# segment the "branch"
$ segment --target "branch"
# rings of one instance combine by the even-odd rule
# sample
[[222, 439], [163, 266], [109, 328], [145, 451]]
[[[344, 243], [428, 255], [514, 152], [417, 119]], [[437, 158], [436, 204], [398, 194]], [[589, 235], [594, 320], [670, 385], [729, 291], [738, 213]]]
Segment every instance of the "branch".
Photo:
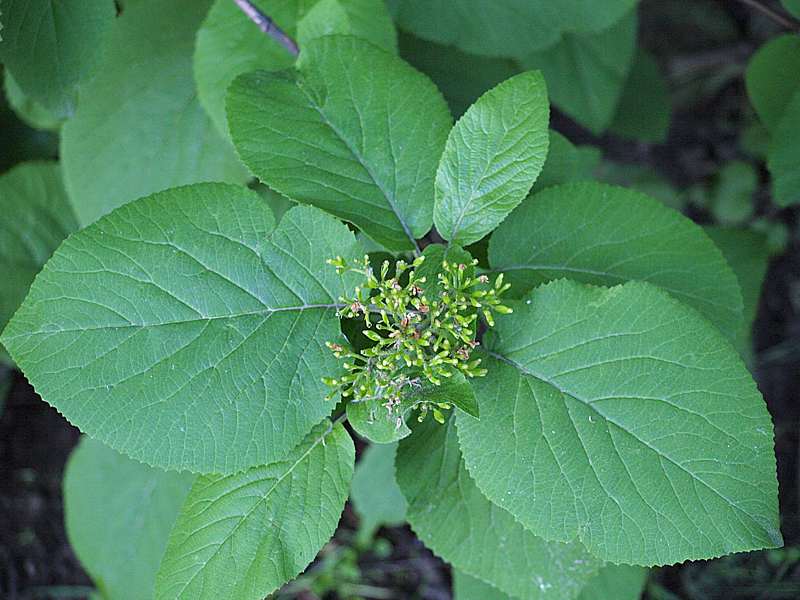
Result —
[[796, 32], [800, 32], [800, 23], [799, 23], [775, 10], [767, 6], [758, 0], [738, 0], [742, 3], [747, 5], [760, 12], [781, 26], [785, 28]]
[[288, 35], [269, 17], [263, 13], [249, 0], [233, 0], [242, 11], [258, 26], [261, 31], [274, 39], [279, 43], [291, 54], [295, 57], [299, 55], [299, 50], [295, 41]]

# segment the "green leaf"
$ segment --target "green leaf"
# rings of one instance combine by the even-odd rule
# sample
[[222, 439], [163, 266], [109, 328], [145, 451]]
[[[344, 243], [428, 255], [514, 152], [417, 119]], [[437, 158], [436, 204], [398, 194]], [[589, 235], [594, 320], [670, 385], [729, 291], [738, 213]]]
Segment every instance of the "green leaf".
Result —
[[[579, 596], [577, 600], [636, 600], [640, 598], [647, 574], [647, 570], [643, 568], [623, 565], [609, 565], [601, 569], [587, 584]], [[454, 570], [454, 600], [512, 600], [509, 596], [489, 585], [460, 571]]]
[[333, 34], [351, 35], [365, 40], [391, 53], [397, 53], [397, 35], [392, 19], [383, 0], [319, 0], [298, 24], [298, 41], [301, 48], [313, 39]]
[[750, 60], [745, 75], [745, 81], [748, 95], [759, 117], [771, 133], [778, 133], [781, 120], [792, 98], [800, 89], [800, 79], [786, 74], [800, 72], [800, 39], [797, 35], [787, 34], [772, 39], [761, 47]]
[[512, 60], [488, 57], [465, 53], [452, 46], [444, 46], [409, 35], [401, 33], [399, 37], [400, 55], [411, 64], [430, 77], [442, 92], [455, 116], [459, 117], [485, 92], [505, 80], [517, 74], [519, 70]]
[[456, 569], [453, 569], [453, 596], [454, 600], [511, 600], [512, 597], [502, 592], [496, 588], [481, 580]]
[[479, 417], [479, 405], [471, 385], [460, 372], [451, 377], [438, 386], [426, 381], [422, 382], [419, 388], [413, 389], [401, 399], [401, 404], [393, 410], [399, 415], [393, 416], [387, 412], [382, 399], [362, 402], [349, 402], [346, 408], [348, 420], [355, 431], [360, 435], [377, 444], [387, 444], [398, 441], [410, 435], [411, 431], [407, 425], [407, 421], [412, 418], [414, 410], [423, 402], [438, 403], [449, 403], [474, 417]]
[[232, 475], [205, 475], [199, 477], [191, 489], [169, 538], [167, 549], [156, 579], [156, 600], [219, 600], [260, 600], [299, 574], [334, 533], [347, 497], [353, 472], [355, 452], [352, 440], [342, 425], [325, 422], [314, 429], [303, 442], [284, 459]]
[[769, 147], [767, 165], [772, 177], [772, 192], [774, 202], [779, 206], [784, 207], [800, 203], [800, 152], [798, 152], [798, 139], [800, 139], [800, 89], [798, 89], [786, 108]]
[[[198, 31], [193, 60], [198, 99], [220, 133], [228, 139], [229, 135], [225, 112], [225, 94], [231, 82], [240, 74], [256, 69], [279, 70], [291, 67], [296, 59], [272, 37], [264, 34], [242, 11], [232, 0], [216, 0]], [[291, 37], [297, 34], [297, 23], [314, 0], [254, 0], [253, 4], [265, 13]]]
[[517, 297], [544, 281], [567, 277], [591, 284], [612, 285], [631, 280], [643, 280], [662, 287], [678, 299], [699, 311], [730, 337], [734, 336], [741, 324], [742, 301], [736, 278], [719, 251], [698, 226], [678, 213], [635, 191], [596, 183], [575, 183], [546, 189], [524, 202], [492, 236], [489, 251], [490, 263], [495, 270], [504, 271]]
[[195, 33], [208, 7], [208, 0], [176, 0], [172, 2], [141, 0], [128, 6], [109, 31], [103, 57], [96, 69], [96, 76], [82, 89], [80, 105], [74, 117], [64, 125], [61, 149], [66, 187], [82, 225], [86, 225], [115, 208], [135, 199], [169, 187], [204, 181], [245, 181], [246, 173], [231, 149], [216, 132], [197, 100], [191, 65]]
[[55, 116], [38, 102], [27, 96], [25, 94], [14, 79], [10, 70], [4, 68], [4, 85], [6, 97], [9, 105], [20, 120], [34, 129], [47, 130], [55, 131], [62, 125], [62, 120]]
[[103, 598], [139, 600], [152, 600], [156, 574], [167, 544], [169, 533], [194, 479], [191, 475], [157, 470], [130, 459], [95, 440], [84, 436], [67, 463], [64, 481], [65, 524], [71, 546], [101, 592]]
[[[0, 222], [0, 278], [3, 282], [0, 292], [0, 332], [4, 328], [14, 313], [22, 303], [35, 276], [63, 240], [78, 227], [62, 185], [60, 169], [56, 163], [22, 163], [0, 176], [0, 211], [4, 215]], [[0, 345], [0, 363], [8, 361]]]
[[464, 245], [477, 241], [493, 230], [526, 196], [541, 170], [547, 153], [549, 108], [546, 88], [540, 72], [531, 72], [518, 75], [500, 84], [482, 96], [459, 120], [451, 131], [436, 174], [434, 219], [438, 232], [449, 241]]
[[592, 287], [563, 279], [537, 288], [522, 302], [514, 305], [514, 315], [499, 319], [487, 346], [487, 377], [472, 381], [481, 400], [481, 421], [459, 413], [459, 437], [469, 471], [488, 498], [512, 513], [525, 527], [549, 540], [580, 540], [595, 556], [612, 562], [644, 565], [665, 564], [782, 545], [779, 527], [772, 424], [765, 405], [749, 373], [729, 343], [705, 319], [649, 283], [631, 282], [612, 288]]
[[730, 161], [724, 165], [718, 174], [712, 200], [711, 211], [715, 219], [722, 224], [733, 224], [742, 223], [751, 218], [754, 212], [754, 195], [758, 187], [758, 175], [753, 165], [740, 161]]
[[232, 136], [241, 158], [265, 184], [299, 202], [313, 204], [357, 225], [372, 238], [392, 250], [409, 250], [431, 228], [433, 207], [433, 178], [451, 122], [445, 102], [432, 83], [401, 60], [363, 41], [348, 36], [331, 36], [310, 41], [302, 50], [298, 72], [269, 73], [262, 71], [239, 76], [229, 89], [227, 109]]
[[395, 458], [398, 444], [375, 444], [366, 448], [355, 468], [351, 489], [351, 501], [361, 521], [360, 530], [366, 532], [369, 537], [379, 526], [399, 526], [405, 522], [407, 504], [395, 480]]
[[622, 18], [636, 4], [638, 0], [564, 0], [556, 4], [549, 0], [494, 0], [490, 3], [483, 0], [388, 0], [400, 27], [424, 39], [447, 45], [453, 45], [467, 52], [491, 56], [519, 57], [555, 44], [563, 32], [571, 31], [598, 31], [608, 28]]
[[800, 0], [781, 0], [783, 5], [786, 9], [788, 11], [795, 17], [800, 19]]
[[648, 574], [648, 570], [637, 566], [621, 565], [607, 565], [601, 569], [595, 577], [589, 582], [581, 593], [578, 600], [607, 600], [611, 599], [618, 600], [640, 600]]
[[671, 107], [667, 84], [654, 57], [641, 48], [636, 54], [623, 88], [609, 129], [612, 133], [650, 143], [662, 143], [666, 141], [669, 128]]
[[524, 56], [520, 62], [527, 69], [540, 69], [545, 77], [551, 101], [561, 110], [594, 133], [600, 133], [608, 127], [614, 115], [635, 56], [637, 19], [634, 11], [608, 29], [595, 33], [567, 34], [557, 45]]
[[524, 529], [509, 513], [488, 501], [482, 494], [466, 471], [458, 446], [454, 421], [451, 417], [443, 426], [430, 419], [415, 427], [414, 434], [400, 443], [396, 463], [398, 484], [408, 503], [407, 519], [420, 540], [435, 553], [458, 569], [493, 585], [508, 594], [524, 600], [534, 600], [547, 597], [574, 598], [599, 566], [578, 543], [547, 542]]
[[767, 271], [770, 250], [765, 236], [750, 230], [716, 227], [705, 227], [704, 230], [720, 250], [737, 277], [741, 289], [743, 301], [743, 323], [733, 343], [747, 364], [752, 364], [752, 341], [750, 335], [757, 311], [763, 282]]
[[200, 184], [159, 193], [121, 208], [68, 239], [45, 266], [25, 302], [3, 334], [2, 341], [41, 396], [81, 429], [132, 457], [155, 466], [199, 472], [229, 473], [280, 459], [332, 410], [321, 377], [338, 372], [338, 363], [323, 342], [341, 339], [335, 302], [357, 284], [358, 276], [339, 276], [324, 260], [337, 254], [352, 260], [364, 253], [345, 226], [313, 207], [295, 207], [286, 213], [275, 231], [272, 213], [255, 192], [227, 184]]
[[573, 145], [566, 137], [552, 129], [549, 133], [549, 140], [547, 156], [541, 172], [531, 191], [532, 194], [550, 186], [576, 181], [591, 180], [593, 171], [599, 161], [599, 157], [590, 156], [588, 162], [581, 152], [581, 149]]
[[596, 180], [636, 190], [659, 201], [663, 204], [680, 212], [685, 208], [687, 197], [692, 192], [681, 193], [666, 179], [651, 167], [635, 163], [626, 163], [610, 161], [603, 161], [595, 171]]
[[78, 88], [97, 64], [107, 32], [115, 17], [114, 0], [74, 0], [68, 3], [57, 0], [3, 0], [3, 34], [0, 43], [0, 60], [12, 73], [24, 94], [40, 104], [61, 120], [74, 114]]

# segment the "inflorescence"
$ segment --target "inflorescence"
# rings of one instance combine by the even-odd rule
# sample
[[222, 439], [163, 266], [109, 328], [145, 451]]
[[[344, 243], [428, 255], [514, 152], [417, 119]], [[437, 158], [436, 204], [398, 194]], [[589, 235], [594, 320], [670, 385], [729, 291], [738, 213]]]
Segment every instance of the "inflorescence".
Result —
[[[500, 297], [510, 286], [500, 273], [491, 286], [487, 275], [472, 276], [477, 260], [468, 265], [443, 261], [436, 286], [428, 286], [425, 277], [418, 277], [416, 269], [422, 265], [425, 256], [418, 257], [410, 264], [402, 260], [396, 262], [394, 271], [390, 276], [390, 262], [384, 261], [378, 274], [374, 273], [367, 256], [352, 263], [339, 256], [328, 261], [339, 273], [354, 272], [364, 275], [364, 285], [355, 288], [353, 297], [340, 299], [342, 306], [338, 313], [340, 317], [364, 320], [363, 334], [375, 344], [359, 351], [337, 343], [326, 344], [342, 362], [345, 373], [339, 377], [322, 379], [333, 389], [327, 399], [333, 399], [338, 393], [354, 402], [381, 401], [391, 419], [396, 419], [398, 428], [402, 423], [401, 404], [404, 396], [427, 383], [437, 386], [457, 373], [470, 377], [484, 376], [487, 370], [480, 367], [481, 360], [472, 356], [473, 350], [480, 344], [476, 338], [478, 315], [482, 316], [486, 324], [491, 327], [494, 323], [493, 313], [506, 314], [513, 311], [501, 303]], [[440, 409], [449, 409], [448, 403], [437, 403], [433, 406], [423, 401], [419, 404], [421, 421], [431, 409], [437, 421], [445, 421]]]

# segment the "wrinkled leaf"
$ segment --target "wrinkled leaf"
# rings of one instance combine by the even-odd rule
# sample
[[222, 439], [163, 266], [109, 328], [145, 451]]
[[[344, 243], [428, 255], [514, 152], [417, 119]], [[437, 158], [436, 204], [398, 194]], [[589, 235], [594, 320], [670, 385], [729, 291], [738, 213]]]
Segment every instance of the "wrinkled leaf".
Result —
[[225, 474], [281, 458], [333, 409], [333, 404], [324, 400], [327, 389], [320, 378], [339, 372], [338, 363], [323, 342], [340, 339], [336, 301], [356, 285], [357, 275], [338, 276], [324, 260], [338, 254], [351, 260], [363, 253], [348, 228], [315, 208], [297, 207], [287, 211], [275, 231], [273, 214], [255, 192], [227, 184], [200, 184], [159, 193], [127, 205], [68, 239], [45, 266], [26, 301], [4, 333], [2, 341], [42, 397], [83, 430], [136, 459], [165, 468]]
[[438, 232], [450, 242], [466, 245], [479, 240], [496, 227], [526, 196], [541, 170], [547, 153], [549, 108], [546, 89], [541, 73], [531, 72], [518, 75], [500, 84], [482, 96], [459, 120], [451, 131], [436, 175], [434, 219]]
[[334, 533], [347, 497], [353, 472], [355, 450], [351, 439], [342, 425], [323, 422], [283, 460], [230, 475], [205, 475], [198, 478], [188, 495], [169, 538], [167, 548], [156, 579], [156, 600], [260, 600], [300, 574]]
[[596, 556], [607, 561], [646, 565], [666, 564], [783, 545], [779, 528], [772, 422], [764, 402], [740, 358], [722, 335], [700, 316], [651, 284], [632, 282], [611, 288], [591, 287], [564, 279], [537, 288], [492, 330], [486, 363], [489, 374], [472, 382], [481, 401], [481, 421], [459, 413], [458, 429], [467, 467], [481, 490], [535, 533], [551, 540], [579, 540]]
[[431, 82], [400, 59], [354, 37], [332, 36], [313, 40], [302, 49], [298, 72], [271, 73], [260, 71], [238, 77], [228, 92], [227, 112], [233, 140], [242, 159], [265, 184], [299, 202], [313, 204], [357, 225], [368, 235], [391, 250], [408, 250], [432, 225], [434, 174], [451, 122], [444, 100]]
[[493, 269], [504, 272], [512, 287], [510, 291], [518, 297], [542, 282], [565, 277], [592, 284], [612, 285], [631, 280], [643, 280], [662, 287], [678, 299], [699, 311], [732, 338], [741, 326], [742, 301], [736, 278], [719, 251], [698, 226], [678, 213], [635, 191], [596, 183], [575, 183], [546, 189], [527, 200], [496, 231], [490, 240], [489, 257]]

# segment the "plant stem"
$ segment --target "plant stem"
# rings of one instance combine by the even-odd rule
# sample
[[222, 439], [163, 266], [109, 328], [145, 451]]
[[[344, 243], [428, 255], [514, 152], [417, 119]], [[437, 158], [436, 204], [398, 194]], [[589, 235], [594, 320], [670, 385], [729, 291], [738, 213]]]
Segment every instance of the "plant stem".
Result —
[[800, 32], [800, 23], [799, 23], [775, 10], [767, 6], [758, 0], [739, 0], [740, 2], [749, 6], [765, 15], [767, 17], [783, 27], [796, 32]]
[[279, 43], [291, 54], [296, 57], [299, 55], [299, 50], [295, 41], [287, 34], [268, 16], [263, 13], [249, 0], [233, 0], [242, 11], [258, 26], [261, 31], [274, 39]]

